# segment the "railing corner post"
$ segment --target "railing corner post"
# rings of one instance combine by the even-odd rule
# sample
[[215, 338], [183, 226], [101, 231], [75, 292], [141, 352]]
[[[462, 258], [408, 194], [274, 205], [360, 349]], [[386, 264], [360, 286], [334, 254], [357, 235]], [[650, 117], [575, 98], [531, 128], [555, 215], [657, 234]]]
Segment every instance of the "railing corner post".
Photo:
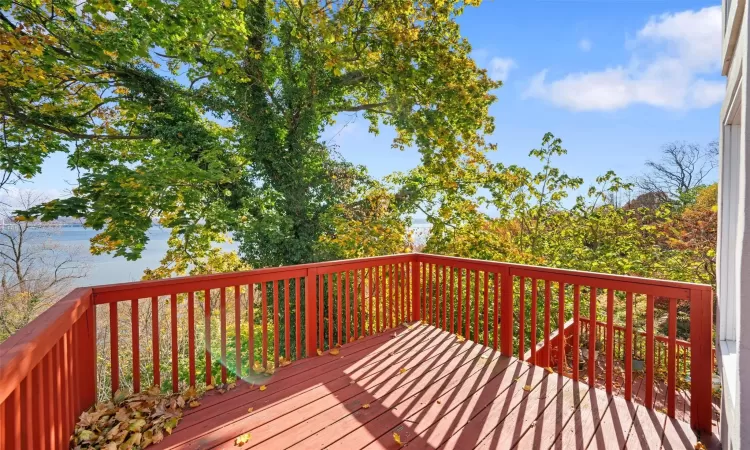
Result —
[[690, 289], [690, 307], [691, 365], [690, 369], [691, 383], [691, 427], [697, 430], [710, 433], [712, 429], [712, 384], [713, 366], [712, 343], [712, 310], [713, 292], [709, 289]]
[[420, 261], [418, 255], [415, 253], [411, 263], [412, 301], [411, 319], [413, 322], [421, 320], [421, 305], [420, 298], [421, 292], [420, 269]]
[[306, 353], [306, 358], [317, 354], [317, 343], [316, 338], [317, 334], [316, 309], [316, 285], [317, 271], [313, 268], [309, 268], [305, 277], [305, 331]]
[[513, 352], [513, 278], [510, 271], [510, 267], [503, 267], [500, 271], [501, 280], [500, 313], [501, 311], [500, 324], [500, 338], [501, 336], [500, 345], [501, 353], [507, 356], [511, 356]]

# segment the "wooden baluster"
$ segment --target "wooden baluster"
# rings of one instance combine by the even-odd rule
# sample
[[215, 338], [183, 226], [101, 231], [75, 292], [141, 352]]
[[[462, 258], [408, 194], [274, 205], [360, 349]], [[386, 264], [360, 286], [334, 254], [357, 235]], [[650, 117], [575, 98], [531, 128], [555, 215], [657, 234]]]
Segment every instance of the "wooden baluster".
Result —
[[223, 384], [227, 384], [227, 374], [226, 365], [227, 365], [226, 348], [226, 287], [220, 288], [220, 332], [221, 346], [220, 353], [221, 363], [221, 380]]
[[598, 328], [596, 312], [597, 302], [597, 288], [594, 286], [590, 286], [589, 299], [589, 336], [588, 351], [589, 351], [587, 367], [588, 371], [588, 384], [592, 387], [596, 387], [596, 356], [595, 354], [597, 341], [596, 336]]
[[531, 307], [531, 313], [530, 328], [531, 338], [530, 342], [531, 348], [531, 363], [537, 366], [536, 350], [537, 352], [537, 339], [538, 333], [537, 329], [538, 307], [538, 281], [536, 278], [532, 278]]
[[267, 318], [268, 310], [267, 302], [268, 298], [267, 292], [268, 288], [267, 282], [260, 283], [261, 297], [261, 317], [262, 339], [262, 366], [264, 370], [267, 369], [268, 364], [268, 341], [267, 330], [268, 316]]
[[625, 360], [625, 399], [630, 401], [632, 396], [632, 362], [633, 324], [633, 292], [626, 292], [626, 318], [625, 341], [625, 348], [624, 352]]
[[544, 309], [544, 346], [545, 350], [544, 355], [544, 367], [550, 367], [550, 357], [551, 349], [550, 344], [551, 322], [551, 288], [549, 280], [544, 280], [544, 285], [545, 289], [544, 294], [544, 300], [545, 304]]
[[274, 369], [279, 368], [280, 344], [280, 320], [279, 297], [279, 280], [272, 280], [273, 294], [273, 305], [274, 345]]
[[291, 361], [291, 323], [290, 300], [290, 280], [287, 278], [282, 281], [283, 285], [284, 309], [284, 320], [285, 352], [285, 361]]
[[373, 335], [373, 307], [374, 299], [373, 301], [374, 291], [374, 268], [370, 268], [369, 275], [368, 292], [369, 290], [369, 300], [368, 302], [369, 306], [368, 325], [369, 335]]
[[607, 291], [607, 312], [606, 345], [606, 369], [605, 373], [606, 383], [606, 392], [610, 393], [612, 392], [613, 378], [614, 354], [613, 356], [614, 344], [614, 290], [610, 287]]
[[434, 303], [433, 298], [434, 291], [433, 284], [433, 272], [434, 264], [429, 263], [427, 264], [428, 276], [429, 280], [427, 289], [429, 298], [428, 317], [428, 324], [435, 325], [434, 319], [435, 319], [433, 307]]
[[302, 314], [301, 303], [301, 290], [300, 286], [302, 282], [302, 277], [298, 278], [295, 278], [295, 344], [296, 342], [295, 351], [295, 355], [297, 360], [302, 359], [302, 344], [301, 339], [302, 335], [301, 330], [301, 318]]
[[474, 274], [474, 309], [473, 326], [474, 330], [473, 339], [476, 342], [480, 342], [479, 337], [479, 288], [480, 286], [479, 271], [475, 269]]
[[389, 277], [388, 278], [389, 307], [388, 309], [390, 315], [389, 320], [390, 328], [394, 328], [396, 323], [396, 305], [395, 292], [394, 265], [389, 263], [388, 268]]
[[483, 326], [483, 341], [485, 348], [489, 343], [489, 330], [488, 326], [489, 306], [489, 275], [487, 271], [484, 271], [484, 285], [483, 308], [483, 317], [484, 321]]
[[337, 336], [339, 345], [343, 345], [342, 320], [342, 305], [343, 301], [342, 280], [342, 275], [341, 271], [336, 273], [337, 289], [336, 303], [337, 305], [337, 320], [336, 318], [337, 326]]
[[654, 297], [651, 295], [647, 295], [646, 329], [646, 391], [645, 406], [649, 408], [653, 408], [654, 374]]
[[324, 350], [325, 346], [324, 337], [325, 324], [324, 319], [324, 307], [325, 299], [324, 294], [325, 274], [318, 274], [318, 307], [319, 311], [318, 326], [318, 331], [319, 335], [318, 340], [318, 350]]
[[119, 387], [119, 342], [118, 319], [118, 310], [116, 301], [109, 304], [110, 345], [111, 361], [111, 388], [113, 397]]
[[[248, 343], [249, 357], [249, 369], [248, 374], [251, 375], [255, 366], [254, 340], [255, 342], [254, 331], [255, 327], [254, 312], [255, 284], [249, 283], [247, 287], [247, 295], [249, 307], [248, 310], [249, 345]], [[310, 315], [314, 317], [314, 311]]]
[[460, 334], [462, 331], [463, 320], [462, 301], [463, 291], [462, 287], [463, 279], [463, 270], [460, 268], [458, 268], [457, 279], [458, 277], [457, 290], [457, 323], [456, 334]]
[[444, 264], [442, 274], [442, 310], [443, 316], [442, 325], [442, 329], [447, 331], [449, 328], [447, 324], [448, 316], [448, 312], [447, 307], [448, 303], [447, 296], [447, 290], [448, 286], [447, 281], [447, 268]]
[[211, 289], [204, 289], [204, 316], [205, 322], [204, 337], [205, 345], [204, 343], [205, 363], [205, 379], [206, 385], [212, 385], [212, 373], [211, 369], [212, 365], [211, 350]]
[[234, 313], [235, 323], [234, 327], [235, 339], [235, 381], [239, 381], [242, 377], [241, 344], [241, 293], [240, 286], [236, 285], [234, 288]]
[[350, 271], [347, 269], [345, 277], [345, 292], [346, 310], [345, 331], [344, 336], [345, 342], [351, 341], [351, 316], [351, 292], [352, 286], [350, 276]]
[[471, 283], [471, 271], [467, 267], [466, 272], [466, 280], [465, 303], [465, 333], [464, 337], [467, 339], [471, 339], [470, 330], [471, 332], [471, 309], [470, 305], [471, 303], [470, 299], [471, 295], [471, 291], [470, 287]]
[[667, 409], [669, 417], [675, 417], [676, 389], [676, 356], [675, 352], [676, 348], [676, 336], [677, 302], [675, 298], [668, 298], [669, 306], [668, 329], [669, 338], [668, 339], [668, 354], [667, 358], [668, 370], [668, 378], [667, 383], [668, 387], [667, 396]]
[[565, 284], [562, 282], [558, 282], [558, 355], [557, 353], [558, 361], [558, 374], [564, 374], [564, 366], [566, 362], [565, 337]]
[[316, 355], [317, 344], [316, 339], [316, 330], [317, 326], [316, 315], [316, 285], [318, 282], [317, 270], [313, 269], [308, 269], [304, 277], [305, 285], [305, 297], [304, 301], [305, 315], [305, 356], [310, 357]]
[[137, 393], [140, 392], [140, 359], [139, 336], [139, 299], [135, 299], [131, 301], [131, 329], [133, 368], [133, 392]]
[[160, 387], [161, 383], [160, 374], [160, 339], [159, 316], [159, 296], [155, 296], [151, 298], [152, 328], [152, 351], [153, 373], [154, 385]]
[[380, 276], [379, 280], [380, 284], [379, 291], [381, 294], [379, 297], [380, 303], [382, 306], [382, 327], [377, 331], [381, 332], [387, 328], [386, 322], [387, 306], [387, 292], [386, 283], [387, 273], [386, 266], [379, 266]]
[[196, 372], [195, 349], [195, 322], [194, 311], [195, 307], [194, 303], [194, 292], [190, 291], [188, 294], [188, 343], [189, 351], [188, 349], [189, 357], [189, 382], [191, 387], [196, 387]]
[[576, 284], [574, 287], [574, 295], [573, 318], [574, 323], [572, 355], [572, 374], [573, 380], [578, 381], [579, 377], [580, 363], [580, 330], [581, 326], [580, 319], [580, 286]]
[[499, 345], [498, 338], [499, 310], [500, 306], [499, 301], [499, 292], [501, 288], [501, 278], [500, 274], [496, 272], [494, 275], [493, 304], [493, 347], [496, 351]]
[[455, 318], [454, 313], [454, 279], [455, 273], [454, 267], [450, 267], [450, 278], [449, 285], [450, 293], [449, 297], [450, 319], [450, 333], [453, 334], [455, 333], [454, 322]]
[[327, 276], [328, 298], [328, 304], [327, 302], [328, 310], [328, 349], [333, 348], [334, 344], [333, 339], [334, 322], [333, 321], [333, 273], [329, 273]]

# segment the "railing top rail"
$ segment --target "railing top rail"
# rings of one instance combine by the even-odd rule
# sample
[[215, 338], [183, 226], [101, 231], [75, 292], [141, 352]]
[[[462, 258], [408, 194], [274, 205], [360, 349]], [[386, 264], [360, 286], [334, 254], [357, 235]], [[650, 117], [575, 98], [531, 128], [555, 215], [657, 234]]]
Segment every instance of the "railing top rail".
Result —
[[411, 253], [401, 254], [303, 264], [255, 269], [243, 271], [219, 274], [177, 277], [159, 280], [138, 281], [105, 285], [91, 286], [97, 304], [120, 300], [125, 296], [130, 295], [136, 298], [145, 298], [152, 295], [165, 295], [177, 291], [208, 288], [215, 288], [251, 282], [259, 282], [281, 278], [288, 278], [304, 276], [310, 269], [328, 271], [339, 267], [343, 270], [353, 265], [376, 264], [412, 260], [415, 255]]
[[656, 279], [624, 275], [621, 275], [565, 269], [547, 267], [504, 262], [500, 262], [467, 258], [420, 253], [418, 256], [453, 261], [459, 263], [488, 265], [500, 268], [509, 268], [521, 271], [531, 271], [556, 275], [564, 275], [608, 281], [632, 283], [661, 287], [670, 287], [682, 289], [706, 291], [713, 290], [710, 285], [686, 282]]
[[27, 325], [0, 344], [0, 405], [4, 401], [58, 341], [91, 306], [91, 288], [76, 288], [41, 314]]

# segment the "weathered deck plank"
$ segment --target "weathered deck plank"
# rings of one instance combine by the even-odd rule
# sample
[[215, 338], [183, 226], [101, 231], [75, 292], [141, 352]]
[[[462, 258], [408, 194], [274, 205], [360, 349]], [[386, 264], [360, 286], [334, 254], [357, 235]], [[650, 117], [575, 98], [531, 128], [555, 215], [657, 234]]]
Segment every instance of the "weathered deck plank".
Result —
[[[361, 448], [397, 449], [394, 431], [408, 448], [434, 449], [558, 448], [663, 449], [693, 448], [698, 439], [688, 424], [619, 397], [505, 356], [472, 342], [459, 343], [453, 335], [430, 326], [416, 326], [394, 330], [344, 345], [337, 356], [326, 355], [302, 360], [279, 370], [271, 377], [260, 377], [255, 386], [245, 383], [222, 395], [211, 393], [204, 398], [200, 407], [189, 410], [175, 432], [154, 448], [262, 448], [266, 449]], [[235, 437], [249, 432], [250, 440], [242, 447], [233, 446]], [[715, 435], [706, 444], [710, 449], [717, 444]], [[258, 389], [260, 382], [268, 386], [263, 392]]]

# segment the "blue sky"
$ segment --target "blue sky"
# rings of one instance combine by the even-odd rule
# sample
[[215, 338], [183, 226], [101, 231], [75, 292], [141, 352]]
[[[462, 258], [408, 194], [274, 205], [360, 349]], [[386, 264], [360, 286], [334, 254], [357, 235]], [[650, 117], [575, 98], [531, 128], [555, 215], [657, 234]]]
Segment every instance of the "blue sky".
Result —
[[[460, 20], [463, 33], [471, 42], [477, 62], [505, 82], [497, 92], [498, 100], [490, 109], [498, 128], [490, 140], [499, 146], [490, 159], [534, 167], [527, 155], [530, 149], [538, 146], [544, 133], [550, 131], [562, 139], [570, 154], [556, 164], [570, 174], [584, 177], [587, 182], [610, 169], [625, 177], [638, 175], [646, 160], [656, 158], [661, 145], [678, 139], [703, 144], [718, 138], [720, 101], [723, 95], [724, 80], [720, 73], [721, 29], [720, 1], [657, 0], [488, 0], [478, 8], [469, 8]], [[386, 128], [379, 136], [368, 135], [366, 123], [355, 116], [341, 116], [339, 122], [324, 134], [323, 139], [335, 145], [346, 160], [367, 166], [373, 176], [381, 177], [397, 170], [407, 170], [417, 165], [419, 157], [416, 151], [400, 152], [389, 147], [394, 133]], [[23, 187], [58, 192], [68, 189], [74, 177], [65, 167], [64, 155], [56, 155], [45, 163], [42, 174]]]

